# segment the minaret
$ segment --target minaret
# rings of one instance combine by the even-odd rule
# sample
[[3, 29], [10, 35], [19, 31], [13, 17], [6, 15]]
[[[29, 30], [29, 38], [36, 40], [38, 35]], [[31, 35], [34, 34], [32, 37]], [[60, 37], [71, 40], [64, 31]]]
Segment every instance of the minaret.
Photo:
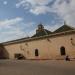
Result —
[[44, 26], [40, 23], [38, 26], [38, 30], [37, 28], [36, 33], [43, 31], [44, 31]]

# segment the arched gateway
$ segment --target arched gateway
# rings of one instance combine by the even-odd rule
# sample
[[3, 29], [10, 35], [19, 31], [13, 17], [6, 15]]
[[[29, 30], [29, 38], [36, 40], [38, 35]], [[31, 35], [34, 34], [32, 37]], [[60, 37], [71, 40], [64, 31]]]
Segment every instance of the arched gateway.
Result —
[[2, 44], [0, 44], [0, 59], [8, 59], [9, 58], [9, 54]]

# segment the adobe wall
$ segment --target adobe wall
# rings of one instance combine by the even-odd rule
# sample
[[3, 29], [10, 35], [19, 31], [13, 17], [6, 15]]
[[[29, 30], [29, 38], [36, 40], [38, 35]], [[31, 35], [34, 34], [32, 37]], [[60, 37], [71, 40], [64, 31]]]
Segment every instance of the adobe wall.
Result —
[[[19, 53], [23, 54], [26, 58], [27, 59], [61, 59], [65, 56], [61, 56], [60, 49], [63, 45], [65, 47], [66, 55], [69, 55], [71, 59], [72, 58], [75, 58], [75, 45], [72, 45], [71, 41], [73, 41], [74, 44], [75, 42], [75, 34], [70, 34], [72, 35], [67, 35], [63, 36], [65, 35], [52, 37], [48, 39], [47, 38], [42, 40], [42, 39], [30, 41], [31, 42], [26, 42], [15, 44], [6, 45], [5, 47], [9, 54], [10, 59], [14, 59], [14, 55], [15, 53]], [[39, 53], [39, 56], [35, 56], [35, 49], [38, 49]], [[73, 40], [71, 40], [72, 37]]]

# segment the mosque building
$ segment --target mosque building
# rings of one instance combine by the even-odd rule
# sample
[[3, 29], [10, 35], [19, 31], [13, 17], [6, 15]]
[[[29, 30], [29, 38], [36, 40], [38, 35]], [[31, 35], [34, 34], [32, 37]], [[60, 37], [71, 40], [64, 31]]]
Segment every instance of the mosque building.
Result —
[[74, 59], [75, 59], [75, 28], [69, 26], [65, 24], [53, 32], [50, 31], [44, 28], [45, 27], [41, 24], [39, 24], [37, 29], [36, 30], [36, 34], [35, 34], [31, 37], [24, 38], [11, 41], [1, 43], [0, 46], [0, 59], [63, 59], [66, 57], [64, 56], [69, 56], [69, 58]]

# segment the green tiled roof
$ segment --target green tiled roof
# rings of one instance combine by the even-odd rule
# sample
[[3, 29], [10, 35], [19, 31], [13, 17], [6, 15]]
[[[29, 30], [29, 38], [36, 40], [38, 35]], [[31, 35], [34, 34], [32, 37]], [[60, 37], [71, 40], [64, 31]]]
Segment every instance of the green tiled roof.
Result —
[[51, 34], [52, 34], [52, 32], [48, 30], [44, 29], [44, 30], [37, 33], [32, 36], [33, 37], [37, 37], [46, 35]]
[[63, 31], [75, 30], [74, 28], [66, 25], [63, 25], [63, 26], [54, 31], [54, 33], [65, 32]]

